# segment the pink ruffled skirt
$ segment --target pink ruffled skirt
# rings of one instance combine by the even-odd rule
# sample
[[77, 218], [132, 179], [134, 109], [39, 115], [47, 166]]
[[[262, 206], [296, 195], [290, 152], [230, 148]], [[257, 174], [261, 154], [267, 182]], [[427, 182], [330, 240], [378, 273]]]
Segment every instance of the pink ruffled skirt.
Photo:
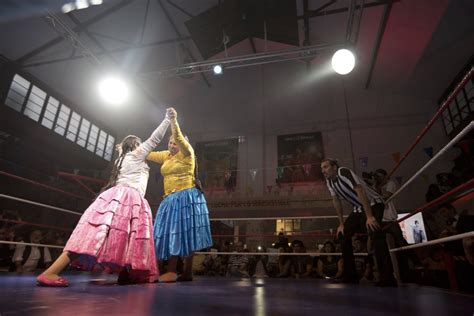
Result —
[[153, 227], [151, 210], [148, 203], [136, 189], [125, 186], [115, 186], [99, 195], [83, 214], [67, 243], [64, 250], [79, 255], [71, 262], [72, 266], [87, 270], [104, 270], [108, 272], [120, 272], [126, 269], [132, 282], [137, 283], [153, 282], [157, 280], [158, 275], [152, 231]]

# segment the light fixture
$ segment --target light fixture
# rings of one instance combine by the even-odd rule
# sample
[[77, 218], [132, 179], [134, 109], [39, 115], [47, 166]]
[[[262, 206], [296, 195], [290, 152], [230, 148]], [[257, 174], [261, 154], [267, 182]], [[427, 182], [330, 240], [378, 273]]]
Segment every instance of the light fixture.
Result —
[[76, 0], [76, 9], [84, 9], [89, 7], [89, 2], [86, 0]]
[[220, 65], [214, 65], [213, 68], [214, 74], [218, 75], [221, 74], [222, 74], [223, 70], [222, 66]]
[[67, 3], [63, 5], [61, 10], [62, 10], [63, 13], [66, 14], [76, 9], [76, 7], [74, 3]]
[[109, 77], [102, 80], [99, 84], [99, 92], [102, 98], [108, 103], [116, 105], [121, 104], [127, 100], [129, 92], [127, 86], [124, 81], [117, 77]]
[[355, 65], [355, 59], [354, 55], [350, 50], [344, 49], [340, 49], [333, 55], [331, 64], [335, 72], [336, 72], [341, 75], [345, 75], [351, 72], [353, 69]]
[[68, 2], [63, 5], [61, 9], [62, 13], [66, 14], [71, 12], [75, 10], [84, 9], [88, 8], [90, 6], [94, 5], [99, 5], [103, 4], [103, 0], [76, 0], [74, 1]]

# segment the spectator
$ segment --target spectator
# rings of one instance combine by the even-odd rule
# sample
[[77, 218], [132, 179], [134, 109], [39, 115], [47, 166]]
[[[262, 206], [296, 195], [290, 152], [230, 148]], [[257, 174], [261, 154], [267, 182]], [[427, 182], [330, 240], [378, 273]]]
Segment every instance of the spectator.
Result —
[[375, 178], [374, 173], [370, 172], [362, 172], [362, 178], [363, 180], [368, 186], [373, 187], [374, 187], [375, 183]]
[[[48, 267], [52, 261], [52, 259], [48, 248], [46, 247], [29, 246], [21, 245], [17, 245], [12, 260], [15, 265], [17, 272], [29, 272], [33, 271], [38, 268]], [[41, 230], [35, 230], [31, 232], [29, 240], [30, 243], [37, 244], [41, 242], [43, 236]]]
[[[12, 260], [13, 253], [14, 249], [13, 245], [5, 244], [0, 244], [0, 269], [2, 268], [8, 270], [6, 268], [10, 267]], [[9, 230], [4, 228], [0, 228], [0, 240], [5, 241], [13, 241], [13, 236], [9, 231]]]
[[[258, 255], [254, 257], [253, 257], [250, 271], [250, 275], [252, 275], [252, 277], [259, 278], [264, 278], [269, 277], [269, 273], [267, 268], [268, 266], [269, 259], [267, 255]], [[257, 252], [262, 252], [262, 253], [266, 252], [266, 248], [258, 245]]]
[[[440, 216], [445, 220], [446, 224], [446, 228], [440, 234], [440, 238], [468, 232], [474, 231], [474, 215], [468, 215], [466, 210], [459, 214], [455, 208], [450, 204], [446, 204], [440, 207], [439, 212]], [[471, 265], [474, 265], [474, 248], [473, 246], [474, 242], [474, 238], [463, 238], [462, 242], [456, 241], [450, 246], [455, 255], [460, 255], [464, 254]]]
[[18, 211], [7, 210], [3, 210], [0, 214], [0, 224], [1, 222], [0, 227], [8, 229], [16, 226], [18, 225], [14, 222], [17, 221], [21, 221], [20, 215], [19, 215]]
[[442, 247], [435, 246], [428, 250], [428, 256], [422, 260], [423, 265], [425, 268], [422, 275], [423, 283], [427, 285], [439, 287], [449, 288], [449, 280], [445, 264], [443, 260], [443, 251]]
[[[319, 277], [328, 279], [329, 278], [336, 278], [338, 279], [342, 277], [343, 273], [343, 260], [339, 256], [329, 255], [322, 255], [319, 259], [317, 265], [317, 273]], [[323, 248], [322, 253], [335, 253], [335, 245], [330, 241], [326, 241]]]
[[226, 170], [224, 173], [224, 186], [228, 194], [233, 193], [235, 190], [237, 180], [237, 175], [235, 170]]
[[[268, 275], [270, 277], [277, 277], [279, 274], [279, 256], [275, 255], [272, 255], [268, 256], [268, 261], [266, 266]], [[274, 253], [279, 253], [278, 249], [271, 248], [267, 248], [267, 252]]]
[[[278, 235], [278, 242], [274, 244], [274, 248], [278, 249], [279, 253], [291, 253], [292, 249], [289, 244], [288, 240], [281, 231]], [[281, 277], [287, 277], [289, 273], [290, 261], [290, 260], [289, 256], [279, 256], [278, 259], [279, 274], [276, 276]]]
[[469, 179], [464, 177], [467, 175], [458, 167], [456, 167], [456, 166], [452, 168], [451, 173], [451, 174], [453, 178], [453, 184], [455, 187], [468, 180]]
[[[210, 268], [211, 274], [216, 275], [222, 276], [226, 276], [228, 261], [229, 263], [229, 256], [227, 255], [221, 255], [217, 254], [217, 256], [213, 257], [212, 260]], [[232, 249], [232, 243], [228, 241], [226, 241], [218, 248], [218, 253], [221, 252], [230, 252]]]
[[224, 276], [226, 275], [227, 265], [229, 260], [229, 256], [225, 255], [217, 255], [217, 257], [213, 260], [212, 265], [211, 272], [212, 270], [214, 275]]
[[428, 190], [426, 194], [425, 193], [425, 198], [426, 202], [430, 202], [441, 196], [442, 194], [438, 185], [436, 184], [430, 184], [428, 188]]
[[[398, 223], [397, 224], [398, 214], [393, 202], [387, 202], [385, 206], [382, 223], [387, 233], [392, 239], [388, 241], [396, 248], [409, 245], [403, 236], [403, 233]], [[384, 200], [389, 199], [397, 190], [397, 184], [393, 180], [389, 178], [386, 170], [382, 169], [377, 169], [374, 174], [375, 186], [376, 191], [381, 194]], [[409, 265], [408, 263], [409, 259], [415, 264], [420, 265], [421, 263], [413, 250], [407, 250], [402, 252], [398, 252], [396, 255], [398, 260], [400, 272], [400, 276], [402, 280], [407, 280], [409, 273]]]
[[[236, 277], [242, 277], [249, 278], [249, 259], [247, 255], [243, 255], [239, 254], [240, 255], [232, 255], [230, 256], [227, 268], [227, 276]], [[243, 253], [244, 249], [242, 242], [235, 242], [235, 252]]]
[[[56, 245], [60, 246], [64, 246], [66, 242], [66, 239], [63, 232], [56, 232], [54, 238], [53, 244]], [[52, 258], [54, 260], [60, 256], [62, 252], [62, 249], [58, 248], [55, 248], [50, 250]]]
[[55, 234], [52, 230], [48, 230], [43, 234], [42, 241], [45, 244], [55, 244], [56, 239], [55, 238]]
[[[374, 280], [373, 268], [374, 264], [372, 256], [367, 256], [355, 255], [355, 265], [357, 274], [361, 283], [365, 283], [370, 282]], [[366, 249], [367, 242], [366, 238], [358, 237], [353, 237], [353, 247], [355, 253], [363, 253], [367, 252], [367, 247]]]
[[204, 275], [208, 273], [206, 264], [208, 264], [210, 258], [212, 264], [212, 259], [210, 255], [198, 254], [200, 255], [195, 255], [193, 262], [193, 266], [192, 270], [194, 275]]
[[437, 182], [441, 193], [445, 193], [451, 190], [455, 187], [455, 183], [456, 181], [454, 176], [453, 174], [444, 172], [446, 173], [440, 173], [436, 175]]
[[474, 216], [467, 214], [467, 210], [463, 211], [460, 215], [457, 211], [451, 204], [444, 204], [439, 208], [439, 213], [446, 222], [446, 227], [442, 233], [441, 232], [442, 237], [469, 232], [474, 230]]
[[[298, 256], [292, 256], [290, 263], [290, 272], [292, 277], [297, 278], [305, 278], [310, 276], [312, 270], [312, 266], [311, 257], [307, 255], [302, 255]], [[305, 253], [306, 250], [302, 241], [298, 240], [294, 240], [292, 244], [294, 253]]]
[[[472, 281], [474, 277], [474, 272], [473, 268], [474, 264], [474, 237], [463, 238], [463, 239], [450, 242], [445, 244], [445, 248], [455, 259], [455, 269], [458, 285], [461, 290], [472, 291], [474, 290], [474, 284]], [[465, 210], [459, 214], [453, 206], [449, 204], [444, 204], [439, 210], [440, 216], [446, 221], [446, 227], [439, 237], [444, 237], [474, 231], [474, 216], [467, 214], [467, 210]], [[462, 258], [466, 257], [467, 261]]]

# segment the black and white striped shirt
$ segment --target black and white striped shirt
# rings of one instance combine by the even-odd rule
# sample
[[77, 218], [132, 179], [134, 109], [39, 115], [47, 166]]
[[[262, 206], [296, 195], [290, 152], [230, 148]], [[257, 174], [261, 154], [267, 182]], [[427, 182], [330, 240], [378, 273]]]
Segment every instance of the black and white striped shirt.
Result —
[[327, 179], [326, 183], [332, 197], [336, 196], [345, 200], [354, 206], [353, 211], [356, 212], [363, 212], [363, 204], [359, 199], [355, 190], [354, 189], [357, 185], [361, 185], [365, 190], [367, 197], [371, 206], [378, 203], [383, 203], [382, 196], [375, 191], [375, 190], [371, 188], [351, 170], [344, 167], [340, 167], [337, 173], [337, 177], [334, 179]]

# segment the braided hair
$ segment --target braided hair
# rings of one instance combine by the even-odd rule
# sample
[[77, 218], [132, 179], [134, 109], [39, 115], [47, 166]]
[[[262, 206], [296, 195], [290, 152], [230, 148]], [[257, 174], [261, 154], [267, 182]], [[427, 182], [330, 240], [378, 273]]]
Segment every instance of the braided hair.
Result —
[[116, 185], [116, 182], [120, 173], [120, 169], [121, 169], [124, 158], [127, 153], [131, 152], [137, 148], [141, 141], [139, 137], [132, 135], [128, 135], [123, 139], [121, 143], [116, 146], [116, 151], [118, 152], [118, 156], [115, 160], [114, 165], [112, 169], [110, 178], [106, 185], [102, 188], [101, 192], [102, 192]]

